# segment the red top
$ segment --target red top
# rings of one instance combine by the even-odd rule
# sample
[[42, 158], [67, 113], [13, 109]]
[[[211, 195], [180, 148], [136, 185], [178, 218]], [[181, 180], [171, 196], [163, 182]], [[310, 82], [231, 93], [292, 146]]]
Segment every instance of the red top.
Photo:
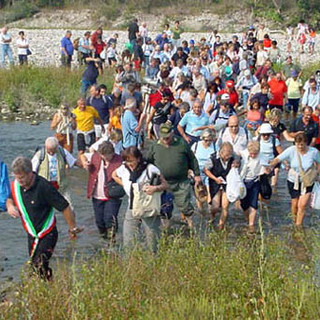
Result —
[[287, 91], [287, 87], [285, 82], [283, 80], [279, 80], [279, 82], [275, 77], [268, 82], [268, 84], [270, 88], [270, 93], [271, 93], [273, 97], [270, 101], [269, 99], [269, 104], [283, 106], [284, 100], [284, 95]]
[[105, 42], [101, 42], [103, 43], [95, 43], [94, 47], [95, 49], [96, 54], [99, 55], [103, 50], [106, 46]]
[[312, 120], [318, 124], [319, 134], [316, 140], [316, 145], [320, 144], [320, 121], [319, 116], [317, 116], [314, 114], [312, 114]]
[[263, 42], [264, 47], [266, 48], [270, 48], [271, 46], [271, 41], [272, 43], [271, 39], [264, 39]]
[[229, 92], [225, 89], [219, 90], [218, 95], [226, 94], [225, 93], [229, 94], [229, 103], [233, 106], [235, 106], [239, 101], [238, 94], [235, 89], [231, 92]]

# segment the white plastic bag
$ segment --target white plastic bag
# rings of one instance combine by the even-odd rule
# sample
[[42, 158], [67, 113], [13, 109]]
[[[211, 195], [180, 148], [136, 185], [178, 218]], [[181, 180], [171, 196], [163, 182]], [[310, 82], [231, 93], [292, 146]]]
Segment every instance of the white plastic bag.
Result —
[[320, 210], [320, 183], [316, 181], [313, 187], [312, 193], [311, 196], [310, 204], [311, 208], [316, 210]]
[[226, 188], [226, 193], [228, 200], [232, 203], [240, 199], [241, 199], [245, 198], [246, 194], [246, 188], [242, 180], [238, 171], [238, 169], [232, 167], [229, 173], [226, 178], [227, 185]]

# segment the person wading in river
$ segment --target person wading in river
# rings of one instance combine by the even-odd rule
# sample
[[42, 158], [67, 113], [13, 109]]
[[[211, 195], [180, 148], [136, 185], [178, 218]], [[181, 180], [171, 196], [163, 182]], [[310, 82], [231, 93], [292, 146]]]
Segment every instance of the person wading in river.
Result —
[[32, 171], [32, 164], [29, 159], [22, 157], [17, 157], [12, 164], [12, 169], [15, 179], [11, 184], [12, 194], [7, 201], [8, 214], [14, 218], [20, 217], [24, 228], [28, 234], [28, 248], [31, 264], [35, 272], [43, 279], [48, 280], [52, 280], [52, 270], [49, 266], [49, 260], [53, 253], [58, 237], [58, 232], [56, 226], [56, 220], [53, 208], [63, 212], [64, 217], [69, 227], [69, 233], [70, 239], [75, 239], [77, 234], [83, 230], [76, 226], [75, 215], [66, 199], [45, 179], [41, 177]]

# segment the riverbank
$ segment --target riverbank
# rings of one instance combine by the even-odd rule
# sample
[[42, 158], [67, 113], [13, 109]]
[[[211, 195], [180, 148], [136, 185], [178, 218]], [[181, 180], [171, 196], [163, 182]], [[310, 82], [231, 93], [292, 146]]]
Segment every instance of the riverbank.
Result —
[[162, 239], [159, 253], [155, 256], [143, 250], [134, 250], [128, 257], [115, 252], [103, 250], [95, 256], [85, 261], [75, 254], [73, 264], [60, 259], [55, 270], [53, 283], [46, 283], [25, 275], [20, 285], [14, 288], [15, 293], [8, 296], [10, 301], [0, 307], [2, 319], [17, 319], [30, 317], [36, 319], [208, 319], [317, 319], [320, 311], [319, 270], [319, 246], [318, 235], [313, 229], [305, 233], [293, 230], [281, 238], [270, 235], [266, 237], [262, 234], [250, 237], [242, 236], [232, 240], [230, 232], [208, 233], [202, 240], [196, 235], [186, 237], [182, 235], [168, 236]]
[[[0, 69], [0, 120], [7, 121], [20, 121], [25, 120], [33, 122], [47, 120], [51, 117], [56, 108], [63, 102], [68, 102], [71, 107], [75, 107], [77, 100], [80, 96], [81, 80], [84, 67], [73, 70], [67, 70], [63, 68], [49, 67], [35, 67], [31, 66], [22, 68], [18, 67], [8, 70]], [[109, 92], [112, 88], [114, 74], [112, 69], [106, 69], [103, 75], [99, 76], [99, 84], [103, 83], [107, 85]]]

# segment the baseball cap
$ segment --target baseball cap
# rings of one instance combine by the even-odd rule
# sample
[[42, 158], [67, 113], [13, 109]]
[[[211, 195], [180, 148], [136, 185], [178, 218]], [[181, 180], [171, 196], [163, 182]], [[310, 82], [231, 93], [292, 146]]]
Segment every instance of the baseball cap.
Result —
[[159, 134], [160, 138], [168, 138], [171, 134], [173, 130], [173, 126], [171, 124], [163, 123], [162, 125], [161, 123], [159, 130]]
[[234, 82], [232, 80], [228, 80], [227, 82], [226, 80], [226, 87], [231, 88], [235, 87], [234, 86]]
[[298, 76], [298, 72], [296, 70], [292, 70], [291, 73], [292, 78], [293, 77], [297, 77]]
[[192, 38], [189, 42], [189, 44], [195, 44], [195, 42]]

